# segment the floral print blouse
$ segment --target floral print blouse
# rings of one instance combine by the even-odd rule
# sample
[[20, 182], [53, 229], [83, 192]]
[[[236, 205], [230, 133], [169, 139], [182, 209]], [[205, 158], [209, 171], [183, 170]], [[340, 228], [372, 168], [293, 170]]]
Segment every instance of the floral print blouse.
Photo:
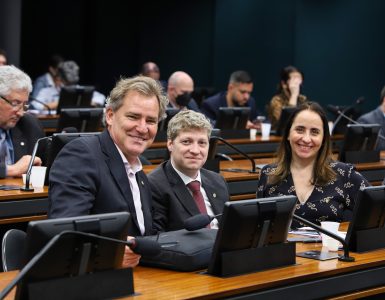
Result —
[[[355, 198], [359, 190], [364, 187], [370, 185], [366, 179], [359, 173], [355, 170], [353, 165], [340, 162], [332, 162], [331, 166], [337, 175], [336, 179], [329, 182], [323, 186], [316, 185], [306, 202], [302, 204], [298, 201], [296, 205], [295, 214], [317, 224], [323, 221], [333, 221], [340, 222], [348, 220], [351, 217], [355, 202]], [[296, 191], [291, 174], [279, 184], [273, 185], [267, 184], [268, 175], [277, 165], [271, 164], [266, 166], [262, 169], [257, 191], [257, 198], [263, 198], [276, 196], [291, 195], [296, 196]], [[293, 223], [293, 227], [298, 227], [298, 223]]]

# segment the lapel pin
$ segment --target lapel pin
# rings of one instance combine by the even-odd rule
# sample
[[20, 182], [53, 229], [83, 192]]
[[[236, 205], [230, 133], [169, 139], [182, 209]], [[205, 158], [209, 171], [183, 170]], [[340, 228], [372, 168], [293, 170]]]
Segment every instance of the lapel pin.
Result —
[[216, 193], [213, 193], [213, 197], [216, 198], [217, 194], [216, 196]]
[[141, 182], [142, 186], [144, 186], [144, 182], [142, 180]]
[[20, 145], [23, 146], [26, 144], [24, 142], [20, 142]]

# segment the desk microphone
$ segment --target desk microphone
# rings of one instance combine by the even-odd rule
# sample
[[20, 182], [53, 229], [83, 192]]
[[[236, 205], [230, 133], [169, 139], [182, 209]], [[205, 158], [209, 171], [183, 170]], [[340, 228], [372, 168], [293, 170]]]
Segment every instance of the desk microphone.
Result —
[[211, 223], [211, 221], [217, 217], [222, 215], [223, 214], [219, 214], [212, 216], [207, 215], [209, 214], [198, 214], [188, 218], [184, 221], [184, 228], [189, 231], [193, 231], [198, 230], [204, 228], [209, 224]]
[[52, 110], [51, 109], [47, 104], [42, 101], [35, 98], [30, 97], [29, 100], [29, 102], [36, 102], [44, 106], [44, 108], [46, 108], [48, 112], [48, 115], [51, 115], [52, 114]]
[[159, 254], [161, 249], [159, 243], [155, 242], [155, 241], [143, 238], [137, 238], [125, 241], [89, 233], [77, 231], [64, 231], [55, 236], [33, 257], [20, 271], [17, 275], [10, 283], [0, 294], [0, 299], [4, 299], [5, 297], [28, 273], [45, 255], [63, 236], [74, 235], [89, 237], [100, 240], [104, 240], [112, 242], [124, 244], [131, 248], [134, 253], [142, 255], [153, 256]]
[[[361, 123], [354, 120], [345, 114], [345, 113], [349, 108], [341, 111], [341, 110], [338, 106], [328, 105], [327, 108], [330, 111], [335, 113], [339, 115], [336, 121], [333, 126], [332, 132], [334, 132], [334, 128], [335, 128], [337, 123], [341, 117], [342, 117], [346, 119], [351, 122], [351, 123], [360, 125], [361, 124], [368, 124], [366, 123]], [[356, 104], [358, 104], [364, 101], [364, 98], [360, 98], [356, 100]], [[378, 136], [379, 139], [385, 140], [385, 136], [379, 133]], [[360, 99], [360, 102], [359, 101]], [[382, 132], [382, 129], [381, 130]]]
[[365, 98], [363, 97], [359, 97], [353, 104], [349, 106], [342, 110], [338, 106], [328, 105], [327, 108], [330, 112], [337, 114], [338, 116], [333, 125], [331, 133], [333, 133], [337, 125], [341, 119], [343, 117], [350, 121], [354, 123], [354, 121], [345, 114], [347, 111], [351, 109], [365, 101]]
[[35, 144], [32, 152], [31, 157], [27, 170], [26, 175], [26, 179], [24, 187], [21, 187], [20, 190], [23, 191], [28, 191], [26, 192], [34, 191], [34, 189], [29, 186], [30, 182], [30, 179], [33, 163], [36, 156], [37, 151], [40, 141], [44, 140], [48, 140], [51, 139], [51, 136], [47, 137], [40, 138], [38, 139]]
[[[250, 171], [247, 172], [251, 173], [256, 173], [256, 165], [254, 159], [252, 158], [247, 154], [224, 139], [220, 137], [216, 136], [211, 136], [210, 138], [210, 142], [213, 140], [218, 140], [222, 142], [240, 154], [251, 162], [252, 167]], [[214, 146], [213, 149], [215, 149]]]
[[337, 240], [342, 243], [343, 247], [344, 254], [338, 257], [338, 260], [346, 262], [354, 262], [356, 258], [349, 256], [349, 247], [344, 239], [338, 235], [323, 228], [305, 219], [294, 214], [293, 219], [297, 220], [297, 221], [302, 223], [332, 238]]

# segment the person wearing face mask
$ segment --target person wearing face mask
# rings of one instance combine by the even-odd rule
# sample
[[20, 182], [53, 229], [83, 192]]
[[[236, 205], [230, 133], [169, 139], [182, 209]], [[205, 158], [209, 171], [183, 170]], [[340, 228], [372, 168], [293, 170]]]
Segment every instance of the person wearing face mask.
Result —
[[186, 72], [180, 71], [176, 71], [169, 77], [167, 90], [167, 94], [169, 101], [169, 107], [180, 109], [186, 108], [195, 111], [200, 112], [199, 107], [195, 100], [191, 96], [192, 91], [193, 93], [194, 87], [194, 83], [191, 77]]
[[220, 107], [250, 107], [251, 111], [250, 112], [249, 121], [247, 122], [246, 129], [259, 129], [260, 124], [256, 123], [253, 123], [257, 116], [261, 115], [256, 106], [256, 101], [251, 95], [253, 88], [253, 82], [251, 76], [245, 71], [240, 70], [232, 73], [229, 81], [227, 91], [221, 92], [206, 99], [201, 105], [201, 111], [215, 124], [218, 117]]
[[277, 130], [278, 123], [283, 107], [294, 107], [307, 101], [307, 97], [299, 93], [304, 78], [303, 74], [300, 70], [293, 66], [287, 66], [281, 70], [280, 79], [276, 95], [273, 96], [268, 107], [268, 117], [271, 122], [273, 130]]

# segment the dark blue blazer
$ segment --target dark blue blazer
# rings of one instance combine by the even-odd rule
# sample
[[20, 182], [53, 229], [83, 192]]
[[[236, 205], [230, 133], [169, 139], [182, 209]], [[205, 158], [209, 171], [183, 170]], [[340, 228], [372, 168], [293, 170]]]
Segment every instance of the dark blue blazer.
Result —
[[[130, 213], [132, 222], [128, 234], [135, 236], [140, 235], [132, 194], [123, 161], [107, 130], [99, 135], [95, 136], [77, 138], [66, 145], [55, 159], [50, 172], [49, 203], [48, 218], [71, 217], [92, 214], [126, 211]], [[144, 172], [140, 171], [136, 175], [140, 191], [145, 224], [145, 235], [153, 234], [152, 227], [151, 204], [151, 194], [149, 182]]]
[[[154, 225], [158, 231], [168, 231], [184, 229], [184, 221], [188, 218], [200, 213], [198, 208], [191, 194], [183, 181], [172, 166], [170, 160], [160, 165], [152, 172], [148, 176], [151, 186], [154, 207], [153, 214]], [[227, 184], [222, 176], [217, 173], [205, 169], [201, 169], [201, 175], [202, 185], [205, 190], [210, 202], [215, 215], [223, 213], [224, 203], [229, 200], [229, 196]]]
[[[201, 107], [201, 112], [207, 116], [208, 118], [214, 122], [217, 120], [219, 112], [219, 108], [222, 107], [228, 107], [226, 99], [226, 96], [227, 92], [221, 92], [219, 93], [214, 95], [208, 98], [202, 102]], [[251, 110], [249, 119], [252, 121], [253, 120], [259, 115], [261, 115], [261, 114], [257, 109], [255, 99], [251, 96], [245, 106], [250, 108]]]
[[377, 147], [377, 150], [385, 150], [385, 139], [384, 141], [385, 133], [385, 119], [384, 114], [381, 108], [381, 107], [376, 108], [376, 109], [369, 112], [359, 117], [357, 120], [358, 123], [369, 124], [377, 124], [381, 125], [380, 135], [382, 136], [378, 138], [376, 149]]

